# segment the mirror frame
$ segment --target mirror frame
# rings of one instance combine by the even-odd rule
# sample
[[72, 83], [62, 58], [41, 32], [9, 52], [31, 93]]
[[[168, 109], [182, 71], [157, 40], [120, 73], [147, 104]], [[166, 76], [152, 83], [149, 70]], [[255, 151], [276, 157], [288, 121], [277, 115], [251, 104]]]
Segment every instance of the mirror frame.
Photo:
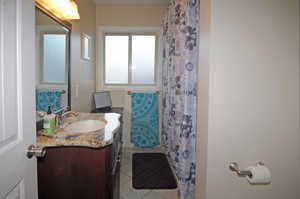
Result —
[[68, 105], [70, 108], [71, 110], [71, 35], [72, 25], [70, 22], [62, 20], [57, 17], [52, 13], [48, 10], [42, 6], [42, 5], [35, 1], [35, 7], [43, 13], [49, 17], [60, 25], [68, 29], [69, 31], [67, 35], [68, 35], [67, 45], [68, 51], [67, 66], [66, 64], [68, 74], [67, 75], [68, 80], [67, 86], [68, 84]]

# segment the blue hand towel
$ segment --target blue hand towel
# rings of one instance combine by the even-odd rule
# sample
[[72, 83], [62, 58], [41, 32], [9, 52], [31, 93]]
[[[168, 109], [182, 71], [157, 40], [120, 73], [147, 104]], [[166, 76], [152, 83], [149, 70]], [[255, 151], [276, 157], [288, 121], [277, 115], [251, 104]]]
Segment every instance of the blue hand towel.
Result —
[[58, 90], [37, 90], [36, 93], [36, 108], [37, 110], [47, 112], [49, 106], [51, 106], [52, 110], [55, 111], [61, 108], [61, 97], [62, 91]]

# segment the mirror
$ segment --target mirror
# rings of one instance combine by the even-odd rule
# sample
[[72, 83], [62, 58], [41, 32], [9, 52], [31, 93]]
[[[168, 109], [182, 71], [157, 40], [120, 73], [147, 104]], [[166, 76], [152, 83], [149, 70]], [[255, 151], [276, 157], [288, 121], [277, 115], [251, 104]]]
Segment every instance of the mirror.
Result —
[[70, 67], [70, 29], [38, 8], [36, 8], [36, 103], [37, 111], [47, 112], [49, 105], [54, 112], [64, 106], [70, 106], [70, 81], [69, 77]]

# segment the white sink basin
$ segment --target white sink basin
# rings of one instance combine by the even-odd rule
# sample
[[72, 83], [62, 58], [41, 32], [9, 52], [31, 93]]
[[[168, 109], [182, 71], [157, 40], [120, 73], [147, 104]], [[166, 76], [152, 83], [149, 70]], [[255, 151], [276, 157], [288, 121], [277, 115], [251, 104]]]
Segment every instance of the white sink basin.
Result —
[[106, 124], [106, 122], [105, 121], [97, 120], [79, 120], [81, 121], [77, 121], [68, 125], [64, 128], [65, 131], [79, 133], [86, 133], [96, 131], [105, 128]]

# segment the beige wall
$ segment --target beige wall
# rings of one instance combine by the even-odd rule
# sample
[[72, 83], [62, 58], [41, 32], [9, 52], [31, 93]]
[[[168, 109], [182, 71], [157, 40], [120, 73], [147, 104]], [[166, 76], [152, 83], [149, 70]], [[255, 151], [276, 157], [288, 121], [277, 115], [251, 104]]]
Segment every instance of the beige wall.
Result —
[[[206, 199], [280, 199], [284, 198], [293, 199], [300, 199], [300, 144], [299, 121], [299, 0], [254, 0], [250, 1], [232, 0], [203, 0], [211, 4], [210, 15], [211, 19], [210, 26], [209, 43], [207, 53], [200, 63], [200, 71], [205, 67], [209, 67], [209, 80], [202, 77], [203, 82], [209, 83], [209, 105], [208, 134], [206, 185]], [[255, 186], [251, 185], [243, 178], [238, 177], [228, 170], [229, 161], [237, 161], [243, 169], [262, 160], [270, 168], [272, 175], [272, 183], [268, 185]], [[204, 59], [208, 59], [210, 63], [205, 63]]]
[[[93, 92], [95, 92], [95, 44], [96, 28], [95, 24], [96, 16], [96, 8], [93, 0], [75, 0], [78, 4], [81, 20], [72, 22], [71, 47], [71, 85], [72, 83], [71, 94], [72, 94], [71, 101], [72, 109], [79, 111], [91, 111], [91, 97]], [[81, 33], [85, 33], [92, 37], [92, 51], [91, 60], [88, 61], [81, 59], [81, 48], [80, 41]]]
[[98, 5], [97, 8], [97, 12], [96, 16], [97, 20], [97, 26], [102, 26], [100, 25], [107, 26], [162, 26], [162, 18], [166, 9], [166, 5]]
[[56, 26], [58, 25], [57, 22], [52, 19], [47, 15], [43, 13], [43, 12], [36, 8], [35, 11], [35, 24], [36, 26], [43, 25], [52, 25]]

